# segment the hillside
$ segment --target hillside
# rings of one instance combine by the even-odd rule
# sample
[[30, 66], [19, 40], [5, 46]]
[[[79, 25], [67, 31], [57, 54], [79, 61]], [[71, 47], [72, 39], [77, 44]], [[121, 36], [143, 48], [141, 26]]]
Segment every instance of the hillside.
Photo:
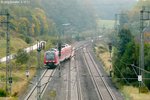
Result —
[[[41, 39], [40, 37], [45, 37], [53, 35], [54, 38], [57, 31], [54, 22], [49, 18], [46, 16], [46, 12], [40, 7], [39, 2], [35, 0], [31, 2], [31, 5], [25, 5], [1, 4], [0, 2], [0, 12], [5, 13], [6, 9], [7, 9], [10, 15], [9, 18], [9, 24], [10, 42], [10, 47], [11, 53], [16, 53], [18, 50], [34, 44], [37, 40], [37, 39]], [[6, 48], [6, 24], [2, 23], [0, 23], [0, 47], [2, 48], [0, 51], [0, 58], [5, 56]], [[0, 22], [6, 22], [6, 17], [2, 16], [0, 16]], [[43, 39], [45, 38], [41, 38]], [[47, 40], [49, 40], [48, 38]]]
[[85, 2], [89, 0], [87, 0], [83, 1], [83, 2], [79, 0], [42, 0], [41, 3], [42, 6], [45, 10], [46, 11], [48, 16], [53, 19], [57, 26], [60, 33], [62, 31], [64, 27], [63, 24], [70, 23], [71, 27], [73, 31], [84, 31], [88, 29], [89, 29], [89, 30], [94, 28], [95, 26], [95, 17], [90, 6], [88, 6]]

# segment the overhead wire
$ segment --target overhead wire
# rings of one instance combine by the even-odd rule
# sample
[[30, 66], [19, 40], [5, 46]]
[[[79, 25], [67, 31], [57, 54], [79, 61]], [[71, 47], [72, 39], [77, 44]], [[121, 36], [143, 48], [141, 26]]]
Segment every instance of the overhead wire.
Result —
[[123, 78], [126, 82], [126, 83], [130, 85], [130, 84], [126, 79], [123, 74], [118, 67], [114, 64], [113, 64], [115, 67], [119, 72]]
[[[118, 60], [128, 67], [130, 65], [134, 71], [138, 78], [138, 75], [134, 68], [133, 67], [137, 68], [148, 73], [150, 73], [150, 72], [139, 67], [134, 65], [135, 64], [128, 64], [122, 61], [122, 60]], [[150, 92], [150, 91], [144, 82], [142, 80], [142, 85], [143, 83], [144, 87], [146, 87], [149, 92]], [[134, 78], [127, 78], [123, 77], [122, 79], [136, 79]], [[119, 70], [119, 69], [118, 68], [118, 70]], [[121, 71], [120, 72], [121, 74]], [[146, 79], [147, 79], [147, 78], [146, 77]], [[149, 79], [149, 78], [148, 77], [148, 79]]]
[[[137, 77], [138, 77], [138, 75], [133, 66], [131, 65], [133, 70]], [[148, 88], [144, 82], [142, 80], [142, 84], [146, 87]], [[123, 63], [128, 67], [125, 63], [124, 61]], [[149, 89], [148, 90], [149, 92]]]
[[131, 66], [139, 69], [149, 74], [150, 74], [150, 71], [144, 69], [134, 65], [135, 64], [128, 64], [124, 62], [121, 60], [119, 60], [119, 61], [128, 66]]
[[148, 71], [144, 69], [134, 65], [135, 64], [132, 64], [130, 65], [141, 70], [149, 74], [150, 74], [150, 71]]

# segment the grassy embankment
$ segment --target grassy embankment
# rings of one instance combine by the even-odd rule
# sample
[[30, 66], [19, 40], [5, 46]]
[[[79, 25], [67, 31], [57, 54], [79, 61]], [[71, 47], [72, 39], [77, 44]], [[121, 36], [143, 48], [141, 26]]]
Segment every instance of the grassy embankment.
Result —
[[[25, 72], [27, 65], [20, 65], [15, 63], [15, 60], [11, 60], [11, 64], [13, 68], [12, 73], [13, 80], [12, 89], [12, 96], [15, 96], [11, 98], [8, 98], [8, 100], [10, 99], [12, 100], [17, 99], [16, 97], [22, 93], [25, 89], [28, 83], [28, 81], [26, 77]], [[25, 48], [29, 46], [29, 45], [25, 43], [22, 39], [15, 37], [11, 38], [11, 54], [14, 53], [16, 53], [18, 50], [19, 49]], [[5, 82], [6, 72], [5, 68], [6, 66], [5, 62], [0, 64], [0, 89], [5, 91]], [[6, 40], [3, 38], [1, 38], [0, 41], [0, 58], [4, 57], [6, 54]], [[34, 67], [35, 64], [33, 64], [30, 69], [29, 72], [30, 70], [30, 76], [29, 80], [31, 80], [31, 79], [35, 73], [35, 67], [34, 69], [35, 65]], [[32, 61], [35, 61], [36, 60], [33, 56], [32, 59]], [[36, 53], [31, 54], [36, 57]], [[3, 99], [1, 100], [5, 99], [1, 97], [0, 100]]]
[[[30, 45], [27, 45], [24, 41], [19, 38], [15, 37], [13, 37], [12, 39], [11, 37], [10, 46], [11, 44], [10, 50], [11, 48], [11, 53], [13, 53], [17, 52], [18, 49], [24, 48]], [[5, 55], [6, 57], [6, 39], [2, 38], [0, 38], [0, 49], [1, 47], [0, 52], [0, 58], [4, 57]]]
[[[22, 95], [26, 90], [28, 85], [29, 85], [29, 81], [31, 81], [34, 76], [35, 76], [37, 63], [37, 54], [36, 50], [32, 52], [28, 55], [30, 56], [29, 60], [26, 64], [22, 64], [22, 65], [15, 62], [15, 58], [14, 60], [11, 60], [12, 70], [12, 76], [13, 80], [12, 89], [12, 93], [11, 97], [7, 98], [7, 100], [18, 100], [18, 96]], [[20, 49], [27, 48], [25, 47], [31, 46], [25, 42], [21, 39], [16, 36], [11, 36], [11, 54], [14, 53], [15, 53]], [[0, 92], [3, 91], [5, 91], [5, 82], [6, 72], [5, 68], [6, 66], [5, 61], [4, 63], [0, 63]], [[45, 37], [37, 37], [41, 39], [41, 40], [45, 40], [47, 41], [46, 46], [46, 50], [47, 50], [54, 45], [51, 44], [55, 44], [56, 40], [56, 38], [54, 37], [47, 36]], [[0, 38], [0, 46], [1, 48], [0, 53], [0, 57], [4, 57], [5, 56], [6, 48], [6, 40], [4, 38]], [[27, 67], [29, 67], [30, 76], [28, 80], [25, 74]], [[43, 61], [43, 57], [44, 51], [43, 49], [41, 52], [41, 62]], [[0, 97], [0, 100], [6, 100], [6, 98]], [[35, 44], [33, 43], [32, 43], [33, 45]]]
[[[124, 95], [126, 99], [127, 100], [150, 100], [150, 93], [146, 93], [146, 94], [143, 93], [139, 94], [139, 91], [137, 87], [129, 86], [121, 86], [121, 87], [119, 86], [121, 91]], [[105, 44], [99, 44], [95, 47], [95, 51], [97, 56], [102, 62], [104, 66], [104, 68], [109, 75], [110, 65], [111, 65], [110, 58], [110, 54], [107, 48], [107, 45]]]

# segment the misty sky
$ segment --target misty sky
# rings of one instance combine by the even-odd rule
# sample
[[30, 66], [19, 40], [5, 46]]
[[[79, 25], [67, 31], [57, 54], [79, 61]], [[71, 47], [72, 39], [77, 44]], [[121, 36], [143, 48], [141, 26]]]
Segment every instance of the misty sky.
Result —
[[132, 8], [137, 2], [137, 0], [87, 0], [89, 4], [89, 1], [93, 7], [96, 11], [97, 12], [98, 12], [99, 17], [103, 19], [114, 19], [114, 15], [117, 13], [120, 13], [122, 11], [128, 11], [129, 9], [133, 9]]

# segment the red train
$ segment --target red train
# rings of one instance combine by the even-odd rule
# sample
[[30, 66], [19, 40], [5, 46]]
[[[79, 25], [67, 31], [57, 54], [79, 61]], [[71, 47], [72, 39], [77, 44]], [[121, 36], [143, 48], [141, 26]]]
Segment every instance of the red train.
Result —
[[57, 67], [60, 63], [60, 62], [64, 62], [63, 61], [70, 58], [72, 53], [72, 49], [71, 45], [65, 44], [64, 43], [61, 47], [61, 55], [59, 58], [59, 53], [58, 49], [53, 48], [48, 51], [45, 52], [44, 57], [44, 65], [48, 67], [49, 68], [53, 68]]

